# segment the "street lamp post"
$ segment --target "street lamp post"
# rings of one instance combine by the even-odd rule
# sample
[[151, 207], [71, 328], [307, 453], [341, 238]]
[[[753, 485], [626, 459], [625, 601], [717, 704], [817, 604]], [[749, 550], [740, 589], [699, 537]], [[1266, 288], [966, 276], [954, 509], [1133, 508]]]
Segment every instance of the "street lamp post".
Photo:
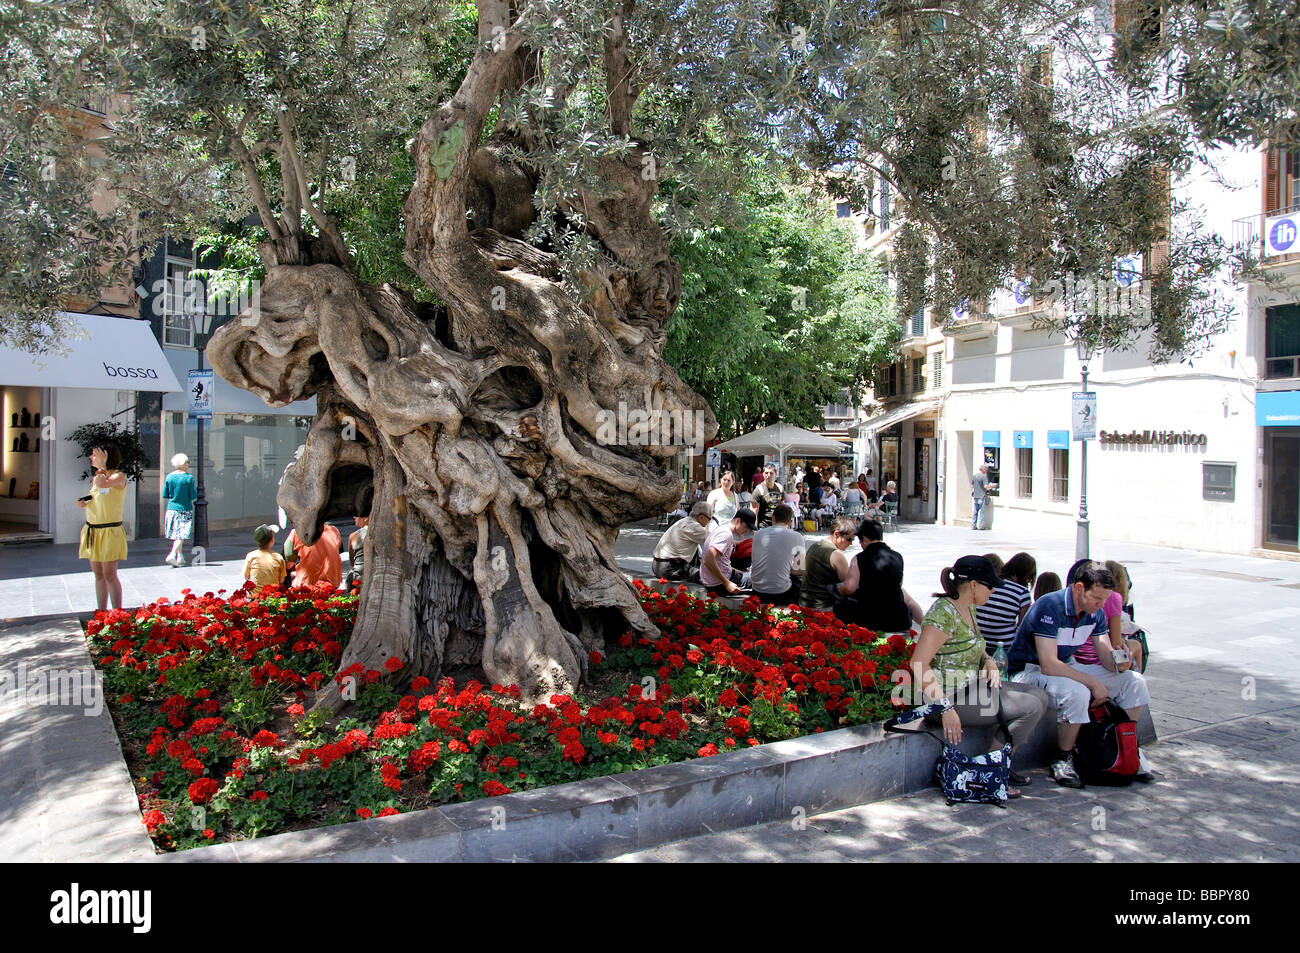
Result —
[[[197, 427], [196, 461], [197, 469], [197, 494], [194, 504], [194, 547], [200, 547], [206, 552], [209, 543], [207, 505], [204, 482], [205, 420], [199, 415], [196, 419]], [[212, 314], [207, 311], [206, 302], [200, 298], [191, 300], [190, 318], [194, 333], [194, 340], [197, 357], [197, 370], [204, 370], [204, 353], [210, 334]]]
[[[1087, 455], [1088, 439], [1082, 439], [1080, 511], [1077, 523], [1076, 544], [1076, 560], [1089, 558], [1090, 542], [1090, 529], [1087, 505]], [[1094, 347], [1085, 337], [1078, 337], [1076, 341], [1076, 353], [1081, 363], [1082, 393], [1087, 394], [1088, 370], [1088, 361], [1094, 356]]]

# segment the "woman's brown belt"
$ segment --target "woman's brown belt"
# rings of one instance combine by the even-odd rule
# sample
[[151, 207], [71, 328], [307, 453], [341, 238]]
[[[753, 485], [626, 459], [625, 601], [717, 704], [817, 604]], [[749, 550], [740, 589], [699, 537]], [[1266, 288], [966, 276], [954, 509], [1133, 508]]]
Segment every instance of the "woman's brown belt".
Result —
[[122, 521], [107, 523], [97, 524], [87, 521], [85, 525], [89, 528], [87, 535], [87, 544], [88, 548], [94, 545], [95, 530], [104, 528], [119, 527], [123, 525]]

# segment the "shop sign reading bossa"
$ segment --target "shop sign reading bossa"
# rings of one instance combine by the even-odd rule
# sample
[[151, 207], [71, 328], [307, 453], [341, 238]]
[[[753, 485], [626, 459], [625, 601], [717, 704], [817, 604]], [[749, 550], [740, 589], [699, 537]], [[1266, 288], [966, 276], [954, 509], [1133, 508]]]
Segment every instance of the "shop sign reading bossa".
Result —
[[1101, 430], [1099, 434], [1099, 443], [1103, 446], [1112, 445], [1125, 445], [1145, 447], [1172, 446], [1204, 447], [1207, 443], [1207, 435], [1203, 433], [1145, 430], [1140, 432], [1135, 430], [1127, 433]]

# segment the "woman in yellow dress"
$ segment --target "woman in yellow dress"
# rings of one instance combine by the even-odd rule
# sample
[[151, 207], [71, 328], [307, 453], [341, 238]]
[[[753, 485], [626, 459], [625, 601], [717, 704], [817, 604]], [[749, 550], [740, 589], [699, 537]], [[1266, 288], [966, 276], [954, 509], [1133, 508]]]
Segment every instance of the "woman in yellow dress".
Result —
[[120, 453], [116, 447], [93, 448], [90, 457], [94, 473], [90, 496], [78, 500], [78, 505], [86, 511], [86, 523], [82, 528], [79, 558], [88, 559], [94, 576], [98, 610], [105, 610], [111, 601], [113, 608], [122, 608], [122, 587], [117, 575], [117, 563], [127, 556], [127, 542], [122, 523], [122, 515], [125, 498], [126, 476], [120, 470]]

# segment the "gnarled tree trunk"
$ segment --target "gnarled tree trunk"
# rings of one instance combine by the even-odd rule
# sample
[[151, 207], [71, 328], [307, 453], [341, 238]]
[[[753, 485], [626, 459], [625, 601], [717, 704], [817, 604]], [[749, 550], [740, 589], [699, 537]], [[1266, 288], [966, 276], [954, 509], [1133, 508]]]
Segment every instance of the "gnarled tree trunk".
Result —
[[[411, 146], [418, 174], [406, 204], [407, 262], [445, 302], [445, 307], [420, 306], [404, 291], [364, 284], [332, 256], [338, 243], [299, 241], [263, 249], [269, 268], [258, 308], [218, 331], [207, 351], [220, 375], [278, 405], [316, 394], [319, 410], [301, 458], [288, 472], [278, 499], [301, 537], [310, 543], [328, 518], [369, 513], [364, 576], [355, 631], [342, 663], [378, 668], [391, 656], [403, 660], [406, 673], [436, 677], [452, 665], [478, 661], [494, 682], [518, 684], [530, 699], [572, 689], [607, 632], [654, 630], [615, 563], [614, 544], [620, 524], [662, 511], [676, 500], [680, 486], [670, 464], [683, 444], [699, 444], [717, 430], [707, 406], [662, 360], [664, 325], [680, 298], [680, 270], [668, 255], [668, 240], [650, 214], [655, 185], [638, 150], [599, 166], [607, 191], [579, 196], [567, 209], [618, 265], [583, 273], [587, 294], [575, 295], [562, 285], [560, 261], [522, 238], [534, 218], [532, 177], [509, 158], [505, 133], [483, 140], [484, 119], [506, 83], [517, 83], [528, 62], [508, 28], [507, 3], [480, 2], [480, 47], [457, 94], [426, 122]], [[650, 411], [653, 427], [615, 429], [621, 417]], [[337, 689], [330, 688], [318, 703], [338, 708]]]

